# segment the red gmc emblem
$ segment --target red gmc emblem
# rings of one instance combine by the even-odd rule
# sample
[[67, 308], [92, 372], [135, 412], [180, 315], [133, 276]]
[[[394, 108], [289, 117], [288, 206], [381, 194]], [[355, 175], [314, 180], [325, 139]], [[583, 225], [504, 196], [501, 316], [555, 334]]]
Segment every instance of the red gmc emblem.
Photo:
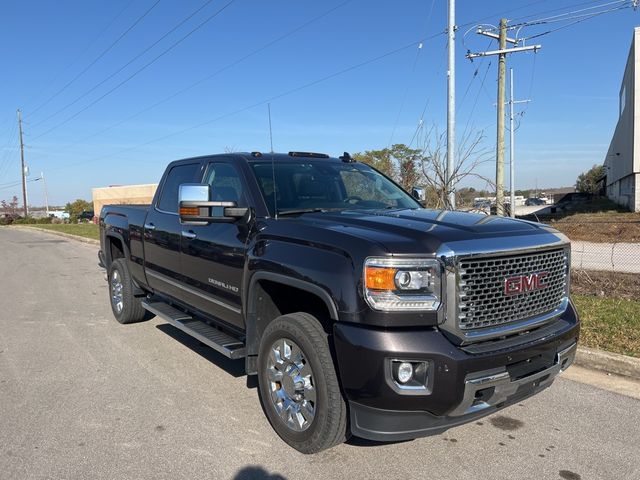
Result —
[[548, 273], [544, 271], [525, 275], [515, 276], [506, 278], [504, 282], [504, 291], [505, 295], [514, 295], [548, 287], [544, 280]]

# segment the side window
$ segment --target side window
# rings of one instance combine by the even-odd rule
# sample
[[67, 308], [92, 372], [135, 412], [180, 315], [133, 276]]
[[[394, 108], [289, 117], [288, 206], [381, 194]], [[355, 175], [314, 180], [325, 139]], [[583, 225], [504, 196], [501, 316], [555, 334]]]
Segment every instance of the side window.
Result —
[[235, 202], [242, 207], [246, 205], [242, 180], [239, 173], [231, 163], [211, 163], [208, 169], [203, 183], [208, 183], [211, 187], [211, 201], [231, 201]]
[[347, 198], [355, 197], [365, 201], [369, 201], [382, 202], [388, 204], [389, 200], [388, 193], [385, 195], [384, 187], [381, 181], [377, 181], [370, 176], [368, 176], [361, 172], [356, 170], [351, 171], [343, 170], [340, 173], [346, 193]]
[[193, 182], [195, 176], [200, 164], [196, 163], [192, 164], [180, 165], [174, 167], [169, 171], [162, 189], [161, 196], [158, 205], [158, 209], [168, 212], [177, 213], [178, 209], [178, 193], [179, 185]]

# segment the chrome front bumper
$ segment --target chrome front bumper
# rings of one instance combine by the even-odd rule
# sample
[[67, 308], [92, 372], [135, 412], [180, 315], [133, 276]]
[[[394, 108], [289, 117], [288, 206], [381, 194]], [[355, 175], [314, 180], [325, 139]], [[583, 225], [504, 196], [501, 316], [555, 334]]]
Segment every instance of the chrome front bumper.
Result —
[[465, 386], [463, 400], [449, 415], [455, 417], [479, 412], [490, 407], [498, 406], [503, 403], [517, 392], [519, 388], [528, 385], [538, 388], [543, 388], [552, 383], [556, 376], [570, 366], [574, 361], [577, 349], [577, 342], [573, 345], [557, 353], [553, 366], [541, 371], [513, 381], [507, 371], [479, 376], [478, 373], [470, 374], [465, 381]]

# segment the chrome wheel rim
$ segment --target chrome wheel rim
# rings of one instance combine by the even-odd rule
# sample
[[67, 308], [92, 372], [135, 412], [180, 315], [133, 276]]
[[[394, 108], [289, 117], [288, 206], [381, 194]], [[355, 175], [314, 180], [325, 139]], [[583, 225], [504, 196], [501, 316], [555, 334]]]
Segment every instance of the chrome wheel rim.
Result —
[[287, 427], [294, 431], [299, 432], [307, 430], [312, 423], [315, 416], [316, 406], [316, 393], [312, 369], [302, 350], [296, 343], [288, 339], [280, 339], [273, 343], [270, 349], [267, 365], [267, 375], [269, 383], [271, 402], [276, 412]]
[[123, 286], [121, 278], [119, 272], [115, 269], [112, 274], [110, 283], [111, 289], [111, 299], [113, 307], [118, 314], [122, 312], [124, 306], [123, 301]]

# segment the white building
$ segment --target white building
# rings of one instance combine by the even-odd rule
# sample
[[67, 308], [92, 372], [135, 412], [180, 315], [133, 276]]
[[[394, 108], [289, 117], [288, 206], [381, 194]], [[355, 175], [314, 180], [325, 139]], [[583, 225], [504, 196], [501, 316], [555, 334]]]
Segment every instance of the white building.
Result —
[[640, 93], [640, 76], [640, 26], [634, 29], [629, 56], [627, 61], [619, 94], [619, 117], [604, 164], [606, 171], [606, 194], [612, 200], [636, 212], [640, 212], [640, 117]]

